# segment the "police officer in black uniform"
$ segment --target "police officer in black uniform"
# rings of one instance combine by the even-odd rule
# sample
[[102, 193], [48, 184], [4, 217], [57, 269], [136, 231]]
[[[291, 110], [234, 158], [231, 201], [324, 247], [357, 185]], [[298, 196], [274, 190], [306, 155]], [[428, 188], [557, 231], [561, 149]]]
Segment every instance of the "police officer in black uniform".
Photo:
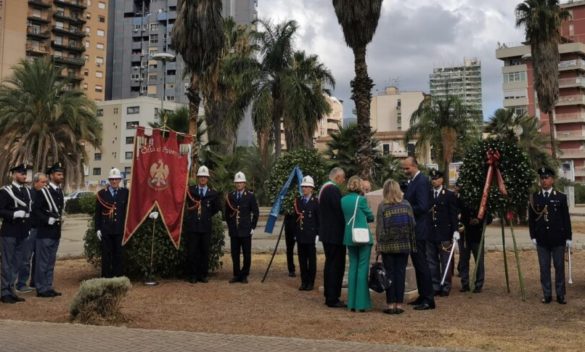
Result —
[[4, 187], [0, 190], [0, 218], [2, 218], [2, 226], [0, 230], [0, 237], [2, 246], [1, 279], [1, 294], [0, 301], [9, 304], [25, 301], [25, 299], [17, 296], [14, 290], [14, 285], [16, 277], [22, 258], [18, 258], [17, 253], [23, 253], [22, 249], [29, 234], [30, 228], [30, 215], [32, 211], [31, 191], [25, 186], [26, 178], [27, 168], [23, 163], [10, 169], [13, 180], [11, 184]]
[[106, 188], [99, 191], [96, 196], [95, 224], [97, 236], [101, 240], [102, 260], [102, 277], [107, 278], [118, 277], [124, 275], [123, 260], [123, 253], [122, 240], [124, 231], [129, 191], [119, 185], [123, 177], [119, 169], [113, 168], [109, 173], [109, 184]]
[[298, 255], [301, 278], [301, 285], [298, 290], [305, 291], [309, 291], [313, 290], [316, 273], [316, 251], [315, 242], [318, 235], [319, 227], [319, 205], [318, 200], [313, 194], [314, 186], [314, 179], [310, 176], [305, 176], [302, 181], [301, 186], [303, 195], [295, 199], [294, 209], [296, 217], [295, 224], [295, 235], [298, 245]]
[[[226, 196], [225, 215], [225, 219], [227, 223], [230, 240], [231, 254], [233, 265], [233, 278], [228, 282], [233, 283], [239, 282], [246, 283], [250, 271], [251, 261], [251, 242], [252, 236], [257, 225], [259, 214], [259, 208], [255, 197], [253, 193], [246, 189], [246, 178], [243, 172], [237, 172], [234, 178], [235, 190]], [[240, 253], [243, 252], [243, 266], [240, 267]]]
[[185, 217], [185, 227], [187, 250], [187, 255], [189, 282], [194, 283], [200, 282], [204, 284], [208, 282], [209, 255], [211, 242], [212, 226], [212, 217], [220, 211], [220, 200], [218, 192], [208, 187], [209, 171], [206, 166], [201, 166], [198, 170], [197, 174], [198, 184], [190, 187], [187, 194], [187, 207]]
[[[431, 274], [433, 287], [436, 295], [444, 296], [448, 296], [452, 285], [451, 282], [453, 267], [453, 259], [447, 269], [447, 265], [453, 242], [459, 240], [458, 225], [458, 216], [457, 199], [455, 193], [447, 189], [443, 185], [443, 172], [433, 169], [430, 172], [432, 186], [431, 195], [431, 208], [429, 212], [431, 228], [430, 229], [429, 241], [427, 241], [427, 260]], [[443, 286], [441, 286], [441, 280], [446, 271], [447, 275]]]
[[40, 191], [36, 193], [33, 202], [33, 214], [36, 220], [37, 226], [37, 235], [35, 253], [36, 257], [35, 278], [35, 285], [37, 293], [37, 297], [48, 298], [60, 296], [60, 292], [54, 290], [53, 285], [54, 270], [57, 252], [61, 235], [61, 220], [64, 204], [64, 196], [61, 188], [64, 178], [64, 170], [61, 163], [56, 163], [47, 170], [47, 175], [49, 175], [49, 184]]
[[566, 195], [553, 189], [555, 175], [553, 170], [547, 167], [543, 167], [538, 170], [541, 189], [537, 192], [531, 195], [529, 206], [529, 230], [532, 241], [536, 245], [540, 267], [540, 279], [544, 296], [541, 303], [549, 304], [552, 300], [551, 273], [551, 259], [555, 270], [555, 286], [558, 304], [566, 304], [565, 291], [564, 256], [566, 246], [570, 251], [572, 243], [572, 230]]

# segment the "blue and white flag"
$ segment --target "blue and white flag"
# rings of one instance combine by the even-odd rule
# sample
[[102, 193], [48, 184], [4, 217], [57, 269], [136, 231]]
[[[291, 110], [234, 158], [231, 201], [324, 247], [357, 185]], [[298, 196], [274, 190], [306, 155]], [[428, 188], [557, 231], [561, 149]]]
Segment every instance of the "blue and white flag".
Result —
[[272, 233], [281, 208], [282, 202], [295, 176], [297, 177], [298, 190], [299, 194], [302, 194], [301, 190], [301, 186], [303, 175], [301, 170], [297, 164], [291, 172], [287, 180], [281, 189], [277, 197], [274, 202], [272, 207], [266, 224], [265, 231], [267, 233]]

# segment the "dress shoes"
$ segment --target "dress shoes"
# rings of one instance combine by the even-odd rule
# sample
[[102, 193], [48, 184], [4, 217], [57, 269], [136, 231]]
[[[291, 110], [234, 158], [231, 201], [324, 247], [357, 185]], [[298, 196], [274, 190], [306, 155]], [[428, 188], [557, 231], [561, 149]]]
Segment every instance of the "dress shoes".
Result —
[[209, 281], [207, 277], [200, 277], [202, 278], [198, 278], [197, 281], [203, 283], [208, 283]]
[[450, 292], [448, 291], [441, 291], [439, 295], [441, 297], [448, 297]]
[[243, 284], [247, 284], [248, 282], [247, 277], [244, 277], [240, 279], [240, 282]]
[[459, 291], [462, 292], [468, 292], [470, 291], [470, 287], [467, 285], [465, 285], [461, 287]]
[[552, 297], [550, 296], [546, 296], [540, 301], [544, 304], [548, 304], [552, 302]]
[[55, 297], [53, 293], [54, 292], [48, 291], [44, 292], [37, 292], [37, 297], [44, 298], [51, 298]]
[[15, 304], [17, 302], [14, 297], [10, 295], [6, 295], [1, 297], [0, 300], [2, 303], [11, 304]]
[[435, 290], [434, 292], [434, 296], [437, 297], [437, 296], [441, 296], [442, 291], [440, 290]]
[[61, 296], [62, 296], [62, 293], [54, 290], [49, 291], [52, 293], [54, 297]]
[[557, 298], [557, 302], [560, 304], [567, 304], [567, 301], [566, 301], [564, 296], [558, 296]]
[[433, 302], [424, 302], [414, 307], [414, 310], [428, 310], [435, 309], [435, 303]]
[[25, 299], [21, 297], [14, 295], [12, 295], [12, 298], [17, 302], [25, 302]]
[[301, 285], [298, 290], [301, 291], [305, 291], [307, 289], [307, 285], [304, 283], [302, 284]]
[[229, 280], [230, 285], [231, 283], [235, 283], [240, 282], [240, 279], [237, 277], [233, 277], [233, 278]]
[[305, 288], [306, 291], [312, 291], [314, 288], [314, 284], [307, 284]]
[[475, 293], [480, 293], [482, 292], [482, 288], [480, 287], [475, 287], [472, 292]]
[[338, 301], [338, 302], [330, 304], [327, 304], [328, 307], [333, 308], [345, 308], [348, 306], [342, 301]]
[[290, 277], [296, 277], [296, 273], [294, 272], [289, 272], [288, 275]]
[[407, 303], [409, 305], [417, 306], [421, 304], [422, 304], [424, 299], [423, 299], [420, 295], [417, 299], [411, 302]]
[[197, 282], [198, 280], [196, 278], [192, 277], [190, 278], [189, 278], [188, 282], [192, 284], [198, 283]]

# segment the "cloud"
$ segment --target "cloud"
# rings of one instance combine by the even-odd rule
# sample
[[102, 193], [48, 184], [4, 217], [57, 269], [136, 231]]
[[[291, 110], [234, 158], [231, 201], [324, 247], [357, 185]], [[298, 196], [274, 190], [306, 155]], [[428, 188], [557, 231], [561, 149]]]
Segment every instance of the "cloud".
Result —
[[[488, 118], [502, 103], [502, 62], [495, 58], [495, 51], [498, 42], [521, 42], [523, 31], [515, 28], [514, 8], [516, 4], [507, 0], [478, 1], [474, 0], [421, 0], [415, 1], [385, 0], [376, 34], [368, 47], [367, 59], [369, 74], [375, 82], [373, 94], [384, 89], [385, 85], [398, 84], [401, 90], [429, 90], [429, 75], [435, 67], [461, 64], [464, 57], [478, 57], [482, 62], [482, 81], [484, 117]], [[300, 26], [296, 43], [298, 48], [319, 56], [321, 61], [332, 71], [337, 82], [334, 94], [344, 101], [344, 117], [350, 117], [353, 107], [351, 99], [350, 82], [354, 75], [353, 66], [353, 55], [350, 49], [346, 46], [341, 28], [337, 21], [331, 0], [268, 0], [259, 2], [258, 10], [260, 18], [268, 18], [276, 22], [292, 19], [296, 20]]]

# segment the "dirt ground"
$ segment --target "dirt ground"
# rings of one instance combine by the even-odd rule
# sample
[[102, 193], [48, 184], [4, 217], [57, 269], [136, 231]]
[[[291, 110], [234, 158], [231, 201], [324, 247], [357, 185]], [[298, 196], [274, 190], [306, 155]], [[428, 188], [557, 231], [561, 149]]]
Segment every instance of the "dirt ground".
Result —
[[[460, 285], [457, 277], [451, 296], [437, 299], [437, 310], [417, 312], [408, 307], [403, 315], [386, 315], [381, 312], [385, 305], [385, 297], [380, 294], [373, 294], [374, 309], [364, 313], [353, 313], [343, 309], [331, 309], [324, 306], [324, 300], [320, 291], [298, 292], [299, 278], [288, 278], [283, 254], [277, 257], [267, 280], [263, 285], [260, 281], [269, 259], [269, 255], [254, 255], [250, 284], [229, 284], [231, 263], [228, 255], [224, 257], [225, 267], [206, 284], [191, 284], [182, 281], [166, 280], [156, 287], [147, 287], [137, 281], [122, 305], [123, 312], [129, 320], [127, 327], [254, 335], [279, 336], [427, 346], [435, 346], [514, 351], [557, 351], [582, 350], [585, 343], [585, 297], [585, 251], [574, 253], [574, 285], [568, 286], [567, 305], [563, 306], [554, 302], [548, 305], [540, 304], [541, 295], [535, 251], [520, 252], [526, 285], [527, 299], [523, 302], [520, 295], [514, 256], [509, 254], [511, 293], [506, 292], [502, 252], [487, 253], [487, 278], [483, 293], [475, 294], [458, 292]], [[56, 270], [56, 288], [64, 293], [62, 297], [42, 299], [26, 293], [27, 303], [0, 306], [0, 319], [60, 322], [67, 322], [69, 305], [81, 281], [96, 276], [97, 272], [82, 259], [59, 260]], [[316, 283], [323, 283], [320, 272]], [[322, 256], [318, 268], [322, 270]]]

